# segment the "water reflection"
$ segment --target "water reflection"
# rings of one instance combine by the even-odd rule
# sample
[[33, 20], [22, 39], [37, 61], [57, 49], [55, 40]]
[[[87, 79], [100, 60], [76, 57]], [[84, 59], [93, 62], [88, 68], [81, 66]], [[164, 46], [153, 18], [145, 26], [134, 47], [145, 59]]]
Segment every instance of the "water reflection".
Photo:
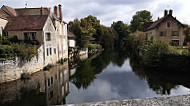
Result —
[[34, 105], [48, 105], [77, 103], [92, 102], [104, 101], [109, 100], [118, 100], [138, 98], [150, 97], [154, 97], [174, 95], [190, 94], [190, 87], [189, 74], [180, 72], [176, 73], [167, 73], [167, 71], [164, 71], [161, 73], [154, 70], [146, 69], [143, 68], [139, 60], [125, 53], [119, 52], [103, 52], [105, 53], [88, 56], [90, 57], [86, 60], [76, 59], [72, 60], [69, 66], [66, 64], [62, 66], [54, 66], [51, 70], [47, 71], [43, 71], [33, 74], [29, 80], [18, 80], [11, 82], [0, 84], [0, 105], [27, 105], [25, 106]]
[[93, 59], [89, 59], [85, 61], [79, 63], [76, 68], [76, 73], [71, 77], [70, 86], [70, 93], [66, 99], [66, 103], [74, 103], [95, 102], [109, 100], [114, 100], [131, 99], [135, 98], [154, 97], [173, 95], [190, 94], [189, 90], [190, 86], [189, 85], [188, 76], [183, 74], [179, 75], [180, 74], [168, 73], [169, 74], [156, 72], [153, 70], [144, 69], [140, 64], [142, 62], [137, 59], [124, 54], [124, 53], [113, 52], [109, 53], [104, 53], [97, 57]]
[[54, 67], [48, 71], [41, 71], [32, 75], [31, 78], [31, 79], [23, 81], [24, 80], [18, 80], [11, 82], [0, 84], [0, 105], [22, 106], [24, 105], [28, 106], [39, 105], [61, 104], [65, 104], [65, 98], [69, 92], [69, 75], [68, 64], [63, 65], [65, 66], [56, 66]]

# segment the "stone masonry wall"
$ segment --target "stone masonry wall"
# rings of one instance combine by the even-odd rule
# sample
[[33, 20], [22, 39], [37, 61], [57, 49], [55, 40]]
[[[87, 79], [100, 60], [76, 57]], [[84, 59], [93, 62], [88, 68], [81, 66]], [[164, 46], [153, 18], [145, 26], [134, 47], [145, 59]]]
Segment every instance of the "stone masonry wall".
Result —
[[44, 66], [43, 63], [43, 46], [41, 46], [38, 50], [39, 53], [38, 58], [38, 60], [35, 56], [31, 61], [27, 62], [23, 62], [25, 63], [21, 62], [18, 58], [16, 58], [12, 60], [0, 60], [0, 83], [4, 82], [9, 81], [15, 80], [21, 78], [21, 74], [24, 73], [29, 73], [31, 74], [41, 70], [41, 68], [42, 70]]

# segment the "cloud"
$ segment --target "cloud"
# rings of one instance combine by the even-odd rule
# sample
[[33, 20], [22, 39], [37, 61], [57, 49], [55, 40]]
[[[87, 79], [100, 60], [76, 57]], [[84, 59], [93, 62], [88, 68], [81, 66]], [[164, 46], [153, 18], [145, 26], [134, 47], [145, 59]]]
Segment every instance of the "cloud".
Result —
[[[132, 17], [136, 12], [136, 11], [143, 10], [145, 9], [150, 11], [153, 15], [153, 20], [155, 20], [159, 17], [162, 17], [164, 9], [173, 9], [174, 11], [174, 16], [176, 16], [179, 21], [183, 23], [190, 24], [189, 16], [190, 16], [189, 6], [190, 2], [189, 0], [60, 0], [45, 0], [47, 1], [41, 0], [28, 0], [28, 7], [42, 7], [40, 6], [48, 7], [52, 7], [55, 5], [62, 4], [63, 6], [63, 15], [66, 22], [72, 21], [73, 19], [77, 18], [81, 18], [85, 17], [89, 15], [94, 15], [102, 22], [100, 23], [110, 27], [114, 20], [115, 21], [121, 20], [125, 23], [130, 24]], [[1, 0], [0, 5], [7, 5], [14, 8], [18, 8], [25, 7], [25, 1], [21, 0]]]

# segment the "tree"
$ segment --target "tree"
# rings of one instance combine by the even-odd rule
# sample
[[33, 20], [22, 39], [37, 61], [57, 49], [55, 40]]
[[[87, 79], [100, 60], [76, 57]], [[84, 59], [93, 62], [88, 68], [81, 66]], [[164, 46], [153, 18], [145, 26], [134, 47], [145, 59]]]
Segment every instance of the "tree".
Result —
[[117, 32], [118, 36], [117, 47], [122, 48], [123, 37], [124, 38], [128, 37], [128, 36], [130, 32], [130, 30], [129, 25], [125, 24], [121, 21], [116, 21], [118, 22], [112, 22], [114, 23], [110, 26]]
[[152, 20], [151, 12], [146, 10], [140, 10], [142, 11], [137, 11], [135, 15], [133, 17], [130, 23], [131, 23], [131, 32], [134, 32], [138, 30], [139, 31], [143, 31], [143, 24], [146, 22], [151, 22]]
[[90, 23], [87, 23], [89, 22], [85, 19], [81, 19], [81, 25], [80, 23], [81, 27], [81, 39], [82, 47], [86, 48], [89, 47], [93, 47], [93, 44], [90, 42], [94, 40], [93, 35], [94, 34], [96, 30], [94, 29]]

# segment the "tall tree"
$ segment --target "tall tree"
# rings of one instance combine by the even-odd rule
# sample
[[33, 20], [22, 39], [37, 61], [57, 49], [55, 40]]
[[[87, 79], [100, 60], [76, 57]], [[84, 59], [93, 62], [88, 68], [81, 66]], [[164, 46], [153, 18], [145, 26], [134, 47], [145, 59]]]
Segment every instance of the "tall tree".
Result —
[[143, 31], [143, 25], [145, 22], [149, 22], [153, 20], [152, 19], [151, 12], [146, 10], [140, 10], [142, 11], [137, 11], [135, 15], [133, 17], [130, 23], [131, 23], [131, 32], [134, 32], [138, 30], [139, 31]]
[[117, 32], [118, 36], [117, 47], [121, 48], [122, 46], [123, 38], [129, 37], [128, 36], [130, 32], [130, 28], [129, 25], [125, 24], [121, 21], [116, 21], [118, 22], [112, 22], [114, 23], [110, 26]]

